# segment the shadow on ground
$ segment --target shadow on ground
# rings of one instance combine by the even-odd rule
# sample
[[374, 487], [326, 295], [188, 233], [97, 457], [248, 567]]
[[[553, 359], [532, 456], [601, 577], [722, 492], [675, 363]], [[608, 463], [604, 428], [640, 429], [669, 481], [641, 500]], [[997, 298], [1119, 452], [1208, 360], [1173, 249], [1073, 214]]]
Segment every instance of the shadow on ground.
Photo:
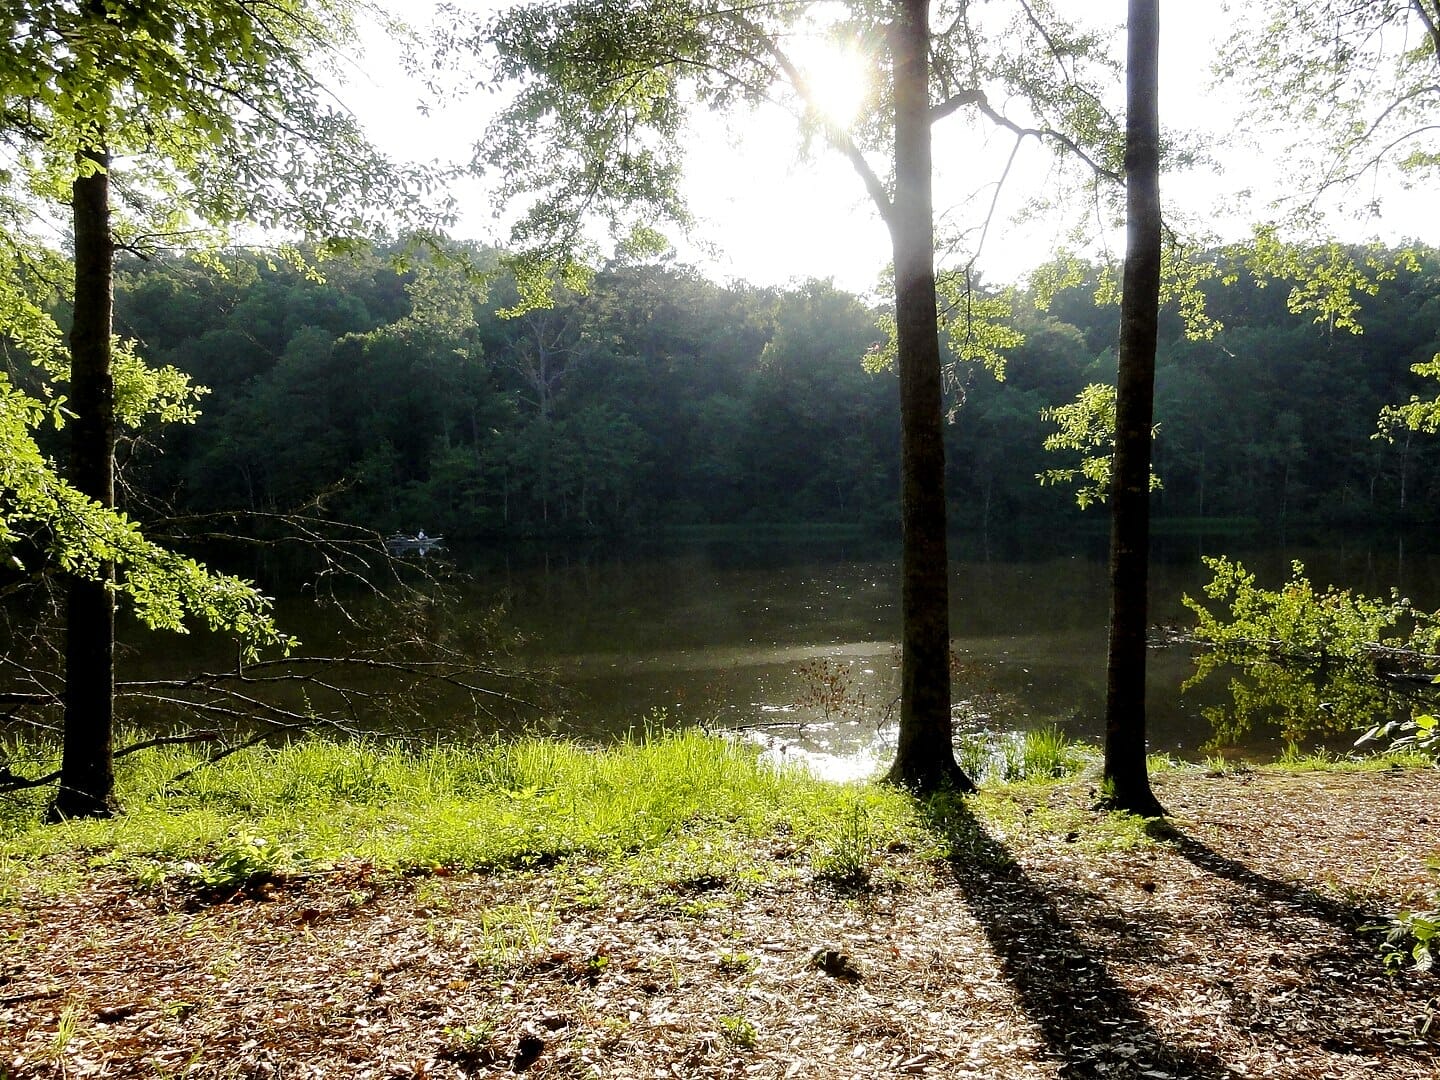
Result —
[[1252, 962], [1270, 967], [1306, 991], [1294, 1001], [1284, 995], [1233, 994], [1233, 1023], [1283, 1046], [1317, 1045], [1329, 1053], [1351, 1057], [1381, 1057], [1399, 1054], [1414, 1060], [1440, 1061], [1440, 995], [1435, 976], [1412, 972], [1386, 972], [1379, 954], [1384, 913], [1316, 890], [1305, 885], [1272, 877], [1217, 851], [1192, 835], [1171, 829], [1167, 837], [1170, 850], [1216, 879], [1228, 883], [1228, 922], [1238, 938], [1256, 943]]
[[[1047, 1055], [1058, 1063], [1058, 1074], [1064, 1078], [1163, 1077], [1209, 1080], [1241, 1076], [1209, 1054], [1169, 1043], [1144, 1016], [1130, 993], [1107, 972], [1107, 955], [1098, 955], [1056, 905], [1056, 892], [1034, 881], [1001, 843], [994, 839], [958, 798], [932, 802], [932, 822], [950, 838], [953, 853], [950, 862], [954, 878], [987, 937], [1024, 1010], [1045, 1039]], [[1135, 946], [1145, 943], [1145, 929], [1117, 920], [1117, 925]]]

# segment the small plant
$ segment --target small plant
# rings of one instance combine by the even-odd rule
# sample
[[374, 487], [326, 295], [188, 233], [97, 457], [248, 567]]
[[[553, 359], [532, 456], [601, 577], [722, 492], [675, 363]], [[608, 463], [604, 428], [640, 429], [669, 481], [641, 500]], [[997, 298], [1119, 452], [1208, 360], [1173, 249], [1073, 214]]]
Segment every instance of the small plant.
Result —
[[208, 863], [186, 862], [180, 867], [186, 878], [195, 885], [210, 890], [239, 890], [279, 876], [294, 865], [294, 857], [289, 848], [273, 840], [240, 832], [228, 837]]
[[755, 958], [746, 953], [726, 953], [720, 955], [716, 964], [723, 974], [742, 974], [751, 970], [756, 964]]
[[1055, 725], [1027, 731], [1017, 740], [1006, 741], [1001, 748], [1000, 761], [991, 763], [991, 775], [996, 774], [1005, 782], [1057, 779], [1074, 774], [1082, 768], [1086, 759], [1081, 749]]
[[742, 1049], [753, 1049], [758, 1043], [758, 1030], [752, 1022], [742, 1015], [728, 1015], [719, 1017], [717, 1022], [723, 1037], [733, 1045]]
[[1055, 725], [1048, 726], [1025, 732], [1022, 750], [1022, 759], [1025, 779], [1054, 779], [1072, 775], [1083, 767], [1085, 759], [1076, 744]]
[[1440, 765], [1440, 720], [1433, 714], [1426, 713], [1414, 716], [1410, 721], [1393, 721], [1373, 727], [1358, 739], [1356, 745], [1387, 739], [1391, 740], [1385, 753], [1394, 754], [1418, 754]]
[[55, 1033], [49, 1048], [49, 1056], [52, 1061], [58, 1061], [65, 1053], [78, 1031], [81, 1008], [74, 1004], [65, 1006], [58, 1019]]
[[860, 888], [869, 884], [871, 876], [871, 863], [875, 853], [875, 839], [869, 824], [863, 802], [860, 798], [856, 798], [832, 835], [812, 857], [812, 865], [817, 877], [843, 887]]
[[[1403, 909], [1391, 918], [1386, 925], [1371, 928], [1386, 930], [1386, 937], [1380, 951], [1388, 967], [1397, 968], [1409, 966], [1418, 971], [1429, 971], [1435, 969], [1436, 955], [1440, 950], [1440, 887], [1432, 894], [1435, 906], [1426, 910]], [[1432, 859], [1429, 864], [1430, 870], [1437, 875], [1437, 884], [1440, 884], [1440, 859]]]
[[481, 911], [478, 922], [479, 938], [472, 949], [471, 962], [480, 967], [499, 969], [516, 964], [548, 943], [553, 931], [554, 914], [548, 910], [537, 911], [527, 904], [500, 906]]
[[487, 1019], [480, 1022], [460, 1027], [446, 1027], [443, 1032], [446, 1038], [445, 1044], [439, 1055], [443, 1059], [463, 1066], [468, 1069], [478, 1069], [505, 1060], [507, 1056], [496, 1046], [496, 1028], [494, 1022]]

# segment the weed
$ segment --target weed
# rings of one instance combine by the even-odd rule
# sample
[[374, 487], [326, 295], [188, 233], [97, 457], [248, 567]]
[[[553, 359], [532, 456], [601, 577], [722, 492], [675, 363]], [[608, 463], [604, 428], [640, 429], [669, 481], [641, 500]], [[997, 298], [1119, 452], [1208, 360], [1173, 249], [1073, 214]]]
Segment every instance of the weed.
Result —
[[481, 968], [502, 969], [516, 965], [543, 948], [550, 940], [554, 926], [554, 915], [548, 908], [539, 911], [527, 904], [501, 906], [481, 911], [478, 922], [478, 939], [472, 947], [470, 962]]
[[227, 838], [208, 863], [185, 862], [180, 869], [190, 882], [202, 888], [216, 890], [237, 890], [277, 876], [294, 866], [294, 853], [285, 845], [264, 837], [242, 833]]
[[1077, 744], [1056, 726], [1049, 725], [1025, 732], [1020, 748], [1018, 776], [1013, 778], [1026, 780], [1063, 778], [1079, 771], [1086, 762], [1086, 757]]
[[863, 801], [857, 796], [830, 837], [812, 857], [812, 866], [817, 877], [843, 887], [862, 888], [870, 882], [871, 865], [876, 849], [875, 839], [869, 825]]
[[718, 957], [717, 966], [721, 972], [727, 974], [743, 974], [753, 969], [757, 962], [754, 957], [746, 953], [739, 953], [725, 952]]
[[64, 1054], [78, 1032], [81, 1010], [79, 1006], [74, 1004], [65, 1006], [58, 1019], [55, 1032], [48, 1051], [48, 1055], [51, 1061], [58, 1061]]
[[742, 1049], [753, 1049], [758, 1043], [758, 1030], [751, 1021], [742, 1015], [728, 1015], [719, 1017], [717, 1023], [724, 1038], [733, 1045]]
[[460, 1027], [447, 1027], [442, 1030], [446, 1040], [439, 1054], [442, 1059], [454, 1062], [470, 1070], [480, 1069], [504, 1060], [506, 1056], [496, 1045], [497, 1028], [493, 1020], [485, 1018], [478, 1022]]

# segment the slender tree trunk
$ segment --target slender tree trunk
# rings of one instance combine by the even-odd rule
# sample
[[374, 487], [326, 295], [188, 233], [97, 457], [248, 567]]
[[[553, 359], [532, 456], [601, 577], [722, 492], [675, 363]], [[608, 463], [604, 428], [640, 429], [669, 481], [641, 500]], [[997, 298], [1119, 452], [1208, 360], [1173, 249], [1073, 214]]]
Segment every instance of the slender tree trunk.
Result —
[[954, 759], [950, 706], [948, 584], [941, 365], [934, 272], [928, 6], [927, 0], [900, 0], [892, 33], [896, 115], [896, 173], [893, 215], [890, 224], [895, 273], [898, 366], [900, 379], [902, 459], [902, 696], [897, 755], [887, 779], [922, 791], [950, 785], [968, 791], [975, 788]]
[[1104, 805], [1153, 817], [1164, 813], [1150, 786], [1146, 763], [1146, 636], [1148, 620], [1149, 490], [1161, 254], [1161, 215], [1159, 189], [1158, 0], [1130, 0], [1128, 21], [1127, 210], [1127, 249], [1123, 284], [1112, 502], [1112, 532], [1110, 558], [1111, 608], [1107, 678]]
[[[95, 170], [74, 180], [72, 194], [75, 253], [74, 313], [71, 331], [70, 424], [70, 481], [79, 491], [107, 507], [114, 507], [114, 389], [111, 364], [113, 248], [109, 219], [108, 153], [98, 150], [81, 154], [81, 165]], [[52, 819], [86, 816], [108, 816], [114, 811], [113, 722], [115, 611], [113, 594], [105, 582], [113, 579], [114, 567], [107, 565], [97, 581], [71, 578], [67, 584], [63, 754], [60, 784], [49, 814]]]

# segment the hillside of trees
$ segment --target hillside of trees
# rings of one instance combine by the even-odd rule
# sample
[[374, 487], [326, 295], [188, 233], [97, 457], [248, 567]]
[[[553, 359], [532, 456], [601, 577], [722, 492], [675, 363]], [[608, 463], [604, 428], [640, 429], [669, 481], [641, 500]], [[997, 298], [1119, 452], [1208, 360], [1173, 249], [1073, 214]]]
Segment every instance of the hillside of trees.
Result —
[[[236, 253], [221, 273], [184, 260], [128, 263], [117, 277], [117, 331], [210, 389], [199, 423], [134, 442], [125, 455], [129, 485], [184, 512], [235, 509], [284, 512], [320, 498], [328, 513], [380, 530], [422, 528], [458, 537], [620, 531], [663, 524], [894, 522], [899, 437], [895, 377], [865, 372], [860, 359], [882, 341], [874, 308], [825, 282], [810, 281], [783, 291], [714, 283], [683, 267], [611, 266], [585, 295], [562, 295], [555, 307], [507, 319], [496, 313], [514, 299], [504, 283], [481, 289], [458, 273], [424, 263], [400, 274], [378, 256], [327, 264], [322, 281], [252, 253]], [[1190, 340], [1174, 312], [1164, 317], [1157, 373], [1156, 512], [1160, 518], [1241, 517], [1261, 522], [1426, 519], [1438, 504], [1440, 446], [1423, 436], [1374, 439], [1379, 409], [1425, 389], [1409, 368], [1440, 351], [1440, 260], [1426, 253], [1417, 272], [1403, 272], [1362, 303], [1360, 335], [1317, 324], [1287, 311], [1287, 287], [1246, 278], [1208, 286], [1208, 311], [1223, 327], [1209, 340]], [[1013, 304], [1024, 344], [1008, 353], [1004, 381], [959, 364], [950, 383], [949, 493], [955, 525], [989, 528], [1082, 521], [1069, 490], [1039, 485], [1036, 474], [1064, 463], [1041, 444], [1052, 429], [1040, 410], [1068, 401], [1086, 383], [1113, 381], [1118, 308], [1096, 304], [1094, 282], [1060, 291], [1044, 311], [1023, 294]]]

